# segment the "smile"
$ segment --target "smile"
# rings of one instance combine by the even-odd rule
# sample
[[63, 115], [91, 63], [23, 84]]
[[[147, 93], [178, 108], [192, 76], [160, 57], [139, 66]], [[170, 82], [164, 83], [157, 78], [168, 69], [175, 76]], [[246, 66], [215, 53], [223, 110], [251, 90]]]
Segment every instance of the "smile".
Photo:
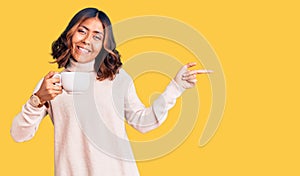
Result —
[[86, 54], [92, 52], [90, 50], [79, 46], [76, 47], [80, 53]]

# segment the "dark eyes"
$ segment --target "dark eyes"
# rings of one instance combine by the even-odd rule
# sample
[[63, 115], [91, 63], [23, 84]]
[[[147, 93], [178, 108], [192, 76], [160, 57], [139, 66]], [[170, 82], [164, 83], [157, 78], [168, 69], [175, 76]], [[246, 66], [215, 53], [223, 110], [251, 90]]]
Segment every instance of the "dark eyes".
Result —
[[78, 32], [82, 34], [86, 34], [86, 31], [82, 29], [78, 29]]
[[95, 35], [93, 38], [98, 41], [102, 40], [102, 37]]
[[[94, 40], [98, 41], [102, 40], [102, 38], [99, 34], [95, 34], [93, 37]], [[79, 27], [78, 31], [80, 34], [85, 35], [87, 34], [87, 31], [84, 29], [80, 29]]]

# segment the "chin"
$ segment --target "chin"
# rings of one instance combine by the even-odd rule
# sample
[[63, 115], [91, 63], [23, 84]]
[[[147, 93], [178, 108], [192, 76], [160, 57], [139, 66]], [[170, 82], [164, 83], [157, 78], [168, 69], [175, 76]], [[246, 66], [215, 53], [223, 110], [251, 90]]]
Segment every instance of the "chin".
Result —
[[92, 61], [93, 60], [95, 59], [74, 59], [79, 63], [87, 63]]
[[73, 58], [76, 62], [81, 63], [86, 63], [91, 61], [94, 59], [89, 58], [85, 58], [78, 56], [80, 57], [74, 57], [73, 55]]

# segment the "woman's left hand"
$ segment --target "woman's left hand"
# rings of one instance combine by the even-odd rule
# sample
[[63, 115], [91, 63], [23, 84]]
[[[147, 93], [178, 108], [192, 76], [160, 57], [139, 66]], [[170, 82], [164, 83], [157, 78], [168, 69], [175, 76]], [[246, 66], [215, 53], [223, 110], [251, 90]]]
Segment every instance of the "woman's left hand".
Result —
[[196, 75], [199, 74], [206, 74], [214, 72], [210, 70], [188, 70], [188, 68], [190, 68], [196, 65], [197, 64], [193, 62], [185, 65], [179, 70], [174, 79], [176, 83], [180, 86], [185, 89], [187, 89], [191, 88], [195, 86], [197, 81]]

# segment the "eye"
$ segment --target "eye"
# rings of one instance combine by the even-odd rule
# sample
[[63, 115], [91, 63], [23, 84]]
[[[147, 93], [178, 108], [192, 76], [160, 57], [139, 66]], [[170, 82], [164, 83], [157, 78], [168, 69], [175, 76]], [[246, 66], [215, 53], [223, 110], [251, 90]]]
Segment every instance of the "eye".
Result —
[[97, 41], [101, 41], [102, 39], [102, 37], [97, 35], [96, 34], [93, 38]]
[[78, 29], [78, 32], [82, 34], [86, 34], [86, 31], [83, 29]]

